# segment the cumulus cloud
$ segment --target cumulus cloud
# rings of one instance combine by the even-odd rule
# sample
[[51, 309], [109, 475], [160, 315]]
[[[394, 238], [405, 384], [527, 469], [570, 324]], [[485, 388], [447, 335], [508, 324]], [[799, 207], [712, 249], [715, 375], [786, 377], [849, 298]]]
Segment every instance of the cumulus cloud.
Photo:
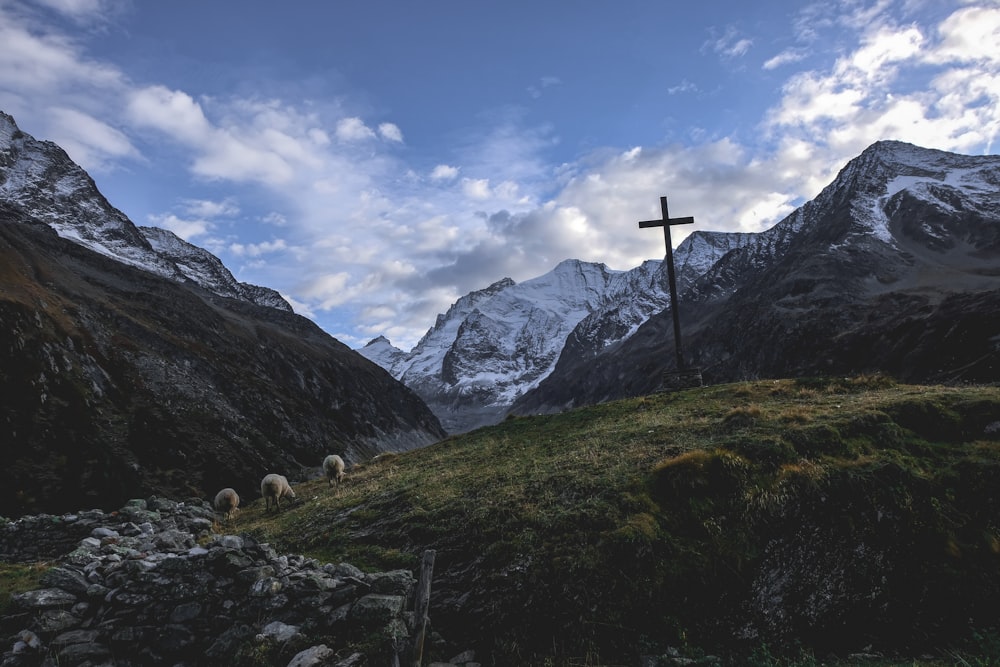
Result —
[[435, 181], [444, 181], [453, 180], [458, 176], [459, 170], [457, 167], [443, 164], [436, 165], [430, 174], [430, 178]]
[[928, 57], [929, 62], [941, 63], [955, 61], [963, 63], [974, 62], [995, 63], [1000, 62], [1000, 6], [987, 7], [979, 6], [960, 9], [948, 17], [938, 28], [940, 43]]
[[[44, 121], [61, 132], [40, 133], [71, 146], [71, 155], [90, 164], [141, 161], [140, 148], [158, 142], [181, 154], [196, 187], [221, 185], [237, 194], [185, 199], [150, 221], [214, 249], [239, 265], [240, 279], [278, 288], [297, 312], [315, 317], [350, 344], [382, 332], [407, 349], [457, 297], [507, 276], [519, 281], [536, 277], [570, 256], [625, 270], [663, 253], [662, 235], [638, 228], [637, 221], [659, 216], [659, 195], [668, 194], [671, 214], [696, 217], [693, 228], [673, 230], [675, 243], [693, 229], [751, 231], [766, 229], [825, 186], [843, 164], [874, 141], [892, 137], [943, 149], [968, 150], [990, 146], [1000, 128], [1000, 6], [965, 3], [936, 24], [889, 19], [885, 2], [818, 3], [805, 6], [793, 20], [793, 43], [763, 62], [763, 69], [787, 76], [749, 140], [689, 127], [677, 130], [686, 142], [586, 149], [565, 164], [553, 164], [547, 156], [558, 141], [558, 127], [529, 123], [526, 111], [510, 108], [492, 111], [425, 164], [408, 163], [401, 128], [390, 122], [371, 124], [331, 104], [222, 95], [206, 96], [155, 82], [131, 82], [115, 67], [90, 59], [81, 45], [55, 30], [29, 30], [30, 18], [0, 1], [0, 107], [7, 111], [45, 109]], [[702, 49], [728, 61], [746, 58], [756, 43], [732, 25], [712, 32]], [[46, 0], [84, 17], [98, 0]], [[833, 56], [817, 52], [832, 30], [843, 28]], [[528, 88], [533, 96], [560, 84], [557, 77], [541, 77]], [[699, 92], [697, 84], [682, 78], [667, 94]], [[780, 68], [804, 61], [811, 69], [787, 72]]]
[[[783, 97], [766, 118], [765, 125], [769, 132], [797, 135], [835, 150], [839, 156], [859, 151], [876, 139], [893, 138], [947, 150], [966, 150], [975, 145], [991, 145], [1000, 125], [1000, 90], [993, 46], [1000, 44], [1000, 9], [969, 7], [954, 12], [932, 31], [914, 25], [894, 26], [868, 11], [862, 17], [871, 23], [854, 51], [839, 57], [831, 68], [800, 73], [790, 78], [783, 91]], [[979, 44], [974, 45], [966, 41], [964, 30], [971, 30]], [[921, 87], [912, 84], [922, 77], [925, 82]], [[938, 70], [927, 69], [927, 65], [938, 66]]]
[[349, 142], [370, 139], [375, 137], [375, 132], [363, 122], [360, 118], [354, 117], [348, 117], [338, 121], [336, 129], [336, 135], [340, 140]]
[[186, 241], [192, 242], [192, 240], [205, 235], [210, 231], [212, 226], [209, 221], [202, 219], [184, 219], [173, 214], [151, 215], [149, 221], [153, 226], [161, 227], [170, 231]]
[[99, 172], [113, 168], [117, 161], [123, 158], [138, 159], [142, 156], [125, 133], [90, 115], [77, 109], [57, 107], [48, 110], [48, 116], [60, 130], [51, 137], [79, 164], [88, 170]]
[[267, 242], [246, 244], [240, 243], [231, 243], [228, 248], [231, 253], [238, 257], [259, 257], [263, 255], [286, 250], [290, 248], [284, 239], [275, 239]]
[[467, 178], [462, 180], [462, 188], [465, 195], [472, 199], [481, 200], [485, 200], [491, 197], [491, 192], [489, 184], [489, 179], [484, 178], [480, 179], [475, 179]]
[[132, 91], [128, 97], [126, 110], [129, 118], [136, 126], [156, 129], [169, 135], [176, 140], [191, 145], [206, 144], [212, 137], [212, 129], [199, 103], [185, 92], [172, 90], [160, 84]]
[[380, 137], [389, 141], [402, 143], [403, 139], [403, 135], [399, 127], [393, 123], [385, 122], [379, 125], [378, 130]]

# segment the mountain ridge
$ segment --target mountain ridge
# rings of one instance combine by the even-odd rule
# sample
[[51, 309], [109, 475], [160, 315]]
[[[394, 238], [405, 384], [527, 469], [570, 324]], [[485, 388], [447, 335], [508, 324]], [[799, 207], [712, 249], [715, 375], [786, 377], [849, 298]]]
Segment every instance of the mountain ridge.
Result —
[[[782, 366], [776, 342], [759, 331], [751, 344], [768, 349], [757, 357], [736, 351], [732, 342], [746, 339], [740, 326], [716, 312], [732, 301], [741, 321], [752, 322], [759, 312], [776, 332], [784, 328], [782, 315], [750, 297], [754, 293], [766, 294], [785, 313], [801, 313], [817, 306], [832, 310], [830, 319], [845, 331], [849, 324], [834, 306], [838, 303], [863, 323], [869, 316], [886, 336], [892, 320], [872, 313], [862, 304], [883, 294], [893, 315], [903, 317], [902, 303], [913, 303], [919, 313], [951, 295], [998, 289], [1000, 160], [997, 156], [965, 156], [886, 139], [875, 143], [845, 165], [820, 193], [767, 230], [758, 233], [694, 231], [673, 251], [685, 342], [690, 339], [692, 362], [705, 368], [707, 381], [792, 372], [825, 372], [841, 366], [855, 371], [880, 370], [877, 358], [855, 366], [842, 359], [819, 365], [803, 359]], [[484, 366], [481, 392], [470, 390], [459, 402], [452, 389], [462, 377], [466, 387], [476, 387], [475, 364], [503, 349], [517, 348], [516, 335], [508, 320], [492, 329], [490, 319], [458, 305], [485, 298], [476, 291], [457, 301], [409, 354], [384, 342], [360, 350], [420, 394], [453, 430], [494, 422], [505, 415], [504, 402], [515, 415], [533, 410], [549, 411], [656, 389], [673, 351], [653, 352], [658, 340], [671, 341], [665, 267], [653, 259], [659, 270], [632, 268], [651, 280], [620, 279], [619, 285], [632, 285], [614, 298], [595, 304], [565, 332], [565, 321], [544, 330], [559, 354], [536, 358], [530, 372], [500, 372]], [[966, 322], [976, 318], [957, 306], [993, 308], [990, 297], [951, 298], [935, 319], [948, 314]], [[815, 322], [815, 338], [833, 349], [837, 343]], [[645, 349], [626, 363], [614, 359], [632, 346]], [[974, 333], [977, 349], [986, 355], [986, 332]], [[729, 332], [729, 342], [711, 333], [712, 326]], [[454, 416], [463, 410], [477, 413], [467, 420]], [[556, 285], [554, 276], [547, 274], [536, 279]], [[928, 301], [906, 301], [921, 291]], [[560, 298], [554, 286], [545, 302]], [[925, 377], [916, 372], [905, 379], [919, 381]], [[599, 360], [595, 377], [589, 363]], [[422, 363], [406, 366], [408, 360], [418, 358]], [[499, 291], [520, 289], [510, 283]], [[647, 326], [651, 330], [630, 343]]]
[[[878, 142], [848, 163], [821, 193], [768, 230], [725, 255], [681, 294], [682, 335], [690, 363], [700, 368], [708, 383], [760, 377], [793, 377], [811, 374], [888, 373], [906, 382], [998, 381], [1000, 375], [1000, 238], [1000, 156], [963, 156], [892, 141]], [[567, 354], [538, 388], [515, 403], [512, 413], [544, 412], [657, 390], [663, 372], [669, 370], [670, 330], [667, 311], [653, 316], [636, 334], [605, 354], [574, 358]]]
[[[22, 209], [32, 217], [47, 223], [63, 237], [118, 260], [178, 282], [190, 281], [219, 295], [246, 300], [259, 305], [292, 311], [291, 306], [275, 290], [238, 282], [215, 256], [177, 237], [171, 232], [153, 227], [138, 227], [123, 213], [108, 202], [89, 175], [71, 160], [64, 150], [53, 142], [37, 140], [18, 129], [13, 117], [0, 110], [0, 199]], [[77, 213], [70, 219], [64, 213], [69, 206]]]
[[445, 435], [437, 419], [411, 390], [292, 310], [275, 291], [237, 283], [217, 258], [163, 230], [137, 228], [102, 197], [89, 177], [52, 143], [38, 142], [17, 130], [8, 115], [0, 119], [0, 323], [0, 442], [4, 442], [9, 483], [0, 487], [0, 515], [91, 506], [114, 509], [132, 496], [211, 497], [222, 487], [234, 487], [243, 498], [257, 497], [262, 475], [278, 470], [294, 481], [309, 477], [327, 454], [338, 453], [353, 464], [387, 451], [401, 451], [435, 442]]

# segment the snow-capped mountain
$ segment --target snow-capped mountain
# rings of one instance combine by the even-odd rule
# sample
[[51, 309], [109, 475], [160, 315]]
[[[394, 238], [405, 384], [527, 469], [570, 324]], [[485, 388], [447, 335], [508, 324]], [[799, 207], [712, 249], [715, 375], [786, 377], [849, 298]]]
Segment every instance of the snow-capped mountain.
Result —
[[[902, 302], [933, 307], [946, 295], [973, 294], [980, 307], [993, 311], [980, 297], [1000, 290], [1000, 157], [964, 156], [886, 140], [874, 144], [847, 165], [829, 187], [773, 227], [759, 234], [694, 231], [673, 251], [687, 347], [709, 381], [765, 374], [790, 374], [834, 368], [881, 370], [912, 378], [931, 377], [931, 361], [897, 351], [893, 362], [855, 349], [835, 352], [847, 331], [854, 331], [859, 346], [875, 334], [845, 315], [880, 322], [880, 336], [899, 312], [889, 295]], [[649, 262], [631, 271], [613, 272], [600, 265], [568, 260], [547, 275], [516, 285], [509, 278], [459, 299], [411, 352], [403, 352], [381, 337], [359, 351], [419, 393], [451, 432], [499, 420], [512, 404], [517, 412], [551, 410], [652, 390], [671, 359], [666, 271], [661, 262]], [[958, 371], [945, 363], [936, 377], [953, 378]], [[974, 319], [961, 312], [957, 331]], [[981, 331], [972, 350], [986, 345]], [[832, 352], [817, 355], [816, 344]], [[908, 359], [912, 372], [903, 367], [902, 358]]]
[[[1000, 156], [964, 156], [893, 141], [876, 142], [848, 164], [820, 194], [767, 231], [752, 235], [716, 235], [716, 242], [731, 247], [681, 293], [683, 336], [691, 361], [709, 382], [744, 378], [882, 372], [909, 381], [997, 381], [1000, 377], [1000, 190]], [[515, 403], [514, 413], [549, 411], [655, 390], [670, 361], [672, 340], [667, 312], [650, 318], [635, 334], [597, 354], [582, 354], [568, 345], [551, 375]]]
[[275, 471], [302, 480], [332, 451], [353, 464], [387, 451], [401, 451], [433, 443], [446, 435], [438, 420], [414, 392], [292, 310], [274, 291], [236, 282], [217, 258], [161, 229], [136, 227], [100, 195], [90, 178], [53, 144], [37, 141], [18, 131], [9, 116], [0, 115], [0, 357], [0, 434], [8, 483], [0, 488], [0, 514], [9, 516], [31, 511], [64, 511], [84, 506], [117, 507], [134, 496], [209, 497], [227, 485], [246, 498], [257, 490], [263, 473]]
[[31, 213], [32, 217], [48, 224], [61, 236], [117, 260], [178, 282], [192, 282], [216, 294], [291, 312], [291, 306], [274, 290], [237, 281], [218, 259], [207, 251], [184, 241], [166, 230], [136, 226], [120, 211], [112, 206], [99, 191], [90, 176], [70, 159], [63, 149], [51, 142], [37, 140], [20, 130], [11, 116], [0, 111], [0, 200]]
[[[498, 420], [519, 395], [537, 385], [552, 369], [570, 333], [581, 321], [591, 317], [604, 325], [591, 327], [593, 336], [610, 336], [594, 344], [606, 344], [634, 330], [653, 313], [662, 310], [669, 299], [660, 261], [650, 261], [630, 271], [614, 271], [601, 264], [566, 260], [545, 275], [518, 284], [508, 278], [458, 299], [408, 354], [392, 345], [382, 336], [358, 351], [385, 368], [424, 399], [449, 431], [458, 432]], [[608, 323], [614, 313], [614, 325]]]

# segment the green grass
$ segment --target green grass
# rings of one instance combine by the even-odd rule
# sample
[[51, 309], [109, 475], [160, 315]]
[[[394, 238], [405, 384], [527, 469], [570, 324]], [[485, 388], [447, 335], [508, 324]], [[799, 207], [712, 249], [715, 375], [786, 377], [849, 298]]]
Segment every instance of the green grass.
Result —
[[39, 588], [40, 577], [52, 566], [47, 563], [8, 563], [0, 562], [0, 616], [4, 615], [11, 607], [11, 596], [20, 593]]
[[[1000, 588], [1000, 434], [990, 425], [1000, 421], [1000, 388], [907, 386], [877, 377], [744, 382], [614, 402], [551, 416], [519, 417], [409, 453], [388, 456], [353, 469], [337, 494], [319, 480], [295, 486], [300, 502], [280, 515], [264, 515], [261, 503], [246, 507], [236, 525], [282, 548], [334, 562], [345, 560], [365, 569], [416, 568], [424, 548], [438, 549], [435, 628], [464, 637], [487, 634], [489, 654], [523, 664], [602, 664], [601, 659], [675, 647], [693, 655], [706, 650], [747, 659], [767, 641], [777, 664], [795, 664], [796, 645], [820, 656], [885, 621], [882, 634], [866, 638], [887, 652], [932, 652], [941, 663], [912, 660], [888, 664], [973, 664], [965, 644], [978, 629], [968, 619], [997, 618], [997, 610], [977, 601], [983, 591]], [[901, 561], [900, 580], [922, 589], [919, 596], [906, 586], [881, 592], [895, 626], [874, 612], [871, 618], [846, 619], [831, 633], [792, 619], [787, 633], [777, 637], [735, 638], [762, 566], [776, 540], [791, 540], [802, 524], [822, 535], [859, 536]], [[450, 613], [449, 603], [465, 593], [464, 613]], [[843, 568], [844, 581], [866, 574]], [[960, 607], [965, 594], [972, 608]]]

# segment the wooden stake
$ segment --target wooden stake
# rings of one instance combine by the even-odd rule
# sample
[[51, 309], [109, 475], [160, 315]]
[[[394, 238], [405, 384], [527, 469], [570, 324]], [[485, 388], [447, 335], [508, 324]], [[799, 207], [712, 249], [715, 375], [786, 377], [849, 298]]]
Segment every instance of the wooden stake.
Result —
[[416, 591], [414, 609], [417, 628], [414, 639], [412, 654], [411, 667], [421, 667], [423, 648], [428, 626], [430, 621], [428, 614], [430, 598], [431, 583], [436, 552], [435, 550], [424, 550]]

